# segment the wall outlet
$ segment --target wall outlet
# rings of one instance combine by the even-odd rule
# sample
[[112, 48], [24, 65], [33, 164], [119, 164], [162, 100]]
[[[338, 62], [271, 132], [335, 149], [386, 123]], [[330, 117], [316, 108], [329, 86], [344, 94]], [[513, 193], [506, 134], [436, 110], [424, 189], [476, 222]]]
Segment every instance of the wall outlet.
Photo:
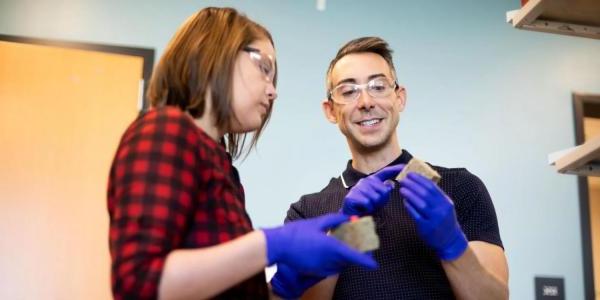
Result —
[[560, 277], [535, 277], [535, 288], [536, 300], [564, 300], [565, 298], [564, 278]]

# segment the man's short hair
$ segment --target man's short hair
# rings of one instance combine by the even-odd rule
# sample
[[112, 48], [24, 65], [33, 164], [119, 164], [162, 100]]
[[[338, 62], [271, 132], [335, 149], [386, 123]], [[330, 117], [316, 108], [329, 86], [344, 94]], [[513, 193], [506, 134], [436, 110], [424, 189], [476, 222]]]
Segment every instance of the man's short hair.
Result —
[[362, 37], [350, 41], [340, 48], [335, 57], [330, 63], [326, 76], [326, 87], [328, 91], [333, 88], [331, 80], [331, 73], [337, 62], [346, 55], [357, 53], [374, 53], [380, 55], [388, 64], [391, 70], [392, 76], [396, 77], [396, 73], [392, 56], [393, 50], [391, 49], [386, 41], [379, 37]]

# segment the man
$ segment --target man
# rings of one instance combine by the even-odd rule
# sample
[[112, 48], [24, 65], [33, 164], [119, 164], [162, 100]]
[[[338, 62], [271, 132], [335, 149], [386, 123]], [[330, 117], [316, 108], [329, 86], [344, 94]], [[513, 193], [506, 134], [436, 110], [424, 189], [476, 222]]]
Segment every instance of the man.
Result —
[[432, 166], [442, 177], [438, 185], [420, 175], [412, 173], [393, 188], [373, 176], [368, 176], [388, 166], [407, 164], [413, 156], [400, 146], [396, 131], [400, 116], [406, 105], [406, 93], [404, 87], [398, 85], [390, 49], [385, 41], [376, 37], [354, 39], [342, 47], [332, 61], [327, 72], [327, 99], [321, 104], [327, 119], [337, 125], [346, 138], [352, 157], [339, 177], [333, 178], [321, 192], [302, 196], [299, 201], [291, 205], [285, 222], [314, 217], [330, 212], [342, 211], [348, 214], [373, 215], [380, 240], [380, 248], [372, 253], [379, 264], [379, 270], [367, 271], [353, 267], [346, 269], [337, 277], [330, 277], [325, 280], [305, 274], [297, 274], [285, 265], [281, 266], [271, 283], [275, 290], [288, 297], [298, 296], [315, 283], [319, 282], [304, 294], [305, 298], [369, 299], [508, 299], [508, 269], [500, 236], [495, 211], [487, 190], [479, 178], [462, 168], [447, 168]]

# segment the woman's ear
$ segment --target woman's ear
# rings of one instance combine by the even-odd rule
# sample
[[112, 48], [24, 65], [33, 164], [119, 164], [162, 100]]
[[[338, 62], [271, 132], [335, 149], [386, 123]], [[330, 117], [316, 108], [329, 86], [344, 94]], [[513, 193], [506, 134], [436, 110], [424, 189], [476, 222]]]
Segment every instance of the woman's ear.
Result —
[[328, 99], [324, 99], [322, 102], [322, 108], [327, 120], [334, 124], [337, 124], [337, 117], [334, 111], [334, 103]]

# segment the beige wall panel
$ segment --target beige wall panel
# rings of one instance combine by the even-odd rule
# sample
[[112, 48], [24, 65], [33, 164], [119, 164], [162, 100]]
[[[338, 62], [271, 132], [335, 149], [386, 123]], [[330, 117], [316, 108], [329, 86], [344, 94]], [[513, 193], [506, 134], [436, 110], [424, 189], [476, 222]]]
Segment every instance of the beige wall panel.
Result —
[[108, 219], [106, 205], [106, 189], [109, 166], [121, 134], [137, 114], [138, 92], [143, 60], [139, 57], [17, 43], [0, 42], [0, 237], [0, 299], [110, 299], [108, 236]]

